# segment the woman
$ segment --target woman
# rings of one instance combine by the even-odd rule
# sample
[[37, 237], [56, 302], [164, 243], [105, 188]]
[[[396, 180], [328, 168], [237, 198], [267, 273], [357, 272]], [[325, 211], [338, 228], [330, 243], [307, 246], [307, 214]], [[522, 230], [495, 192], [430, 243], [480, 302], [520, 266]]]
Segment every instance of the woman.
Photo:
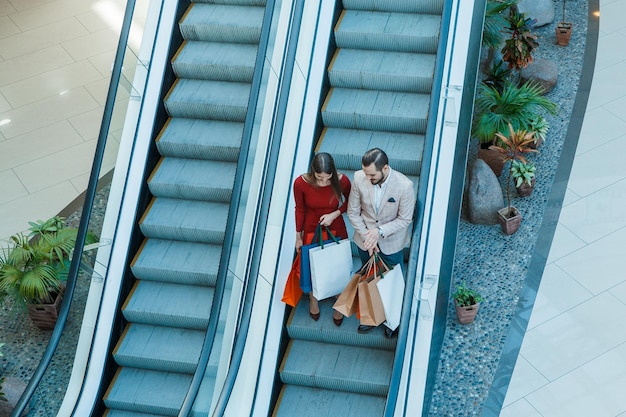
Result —
[[[297, 178], [294, 183], [293, 188], [295, 200], [296, 235], [296, 250], [300, 250], [304, 244], [310, 244], [318, 224], [328, 227], [340, 239], [348, 238], [346, 227], [342, 214], [346, 212], [351, 186], [349, 179], [345, 175], [337, 173], [332, 155], [325, 153], [319, 153], [313, 159], [310, 166], [309, 172]], [[320, 314], [318, 302], [309, 292], [309, 312], [312, 319], [318, 321]], [[333, 318], [335, 325], [340, 326], [343, 320], [343, 314], [334, 311]]]

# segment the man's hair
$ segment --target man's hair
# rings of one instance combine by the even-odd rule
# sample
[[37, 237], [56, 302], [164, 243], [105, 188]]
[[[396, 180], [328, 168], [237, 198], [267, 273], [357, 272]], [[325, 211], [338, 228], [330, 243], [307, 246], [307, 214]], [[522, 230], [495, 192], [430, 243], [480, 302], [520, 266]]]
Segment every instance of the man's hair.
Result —
[[375, 167], [377, 171], [381, 171], [384, 166], [388, 164], [388, 158], [385, 152], [378, 148], [374, 148], [369, 150], [363, 155], [362, 160], [362, 166], [366, 167], [374, 163]]

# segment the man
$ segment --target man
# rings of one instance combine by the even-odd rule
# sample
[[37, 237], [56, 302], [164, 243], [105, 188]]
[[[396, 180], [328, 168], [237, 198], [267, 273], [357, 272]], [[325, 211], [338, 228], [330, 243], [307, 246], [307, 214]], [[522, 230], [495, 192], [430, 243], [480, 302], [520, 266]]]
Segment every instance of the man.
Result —
[[[403, 250], [410, 240], [410, 228], [413, 218], [415, 203], [415, 195], [413, 189], [413, 183], [403, 174], [392, 169], [389, 165], [387, 155], [380, 148], [374, 148], [367, 151], [362, 158], [362, 170], [355, 172], [351, 191], [348, 202], [347, 214], [355, 232], [353, 238], [359, 249], [360, 260], [365, 264], [374, 252], [379, 252], [383, 260], [390, 266], [399, 264], [403, 267]], [[365, 333], [371, 330], [374, 326], [359, 325], [358, 333]], [[393, 332], [386, 327], [385, 332], [386, 337], [393, 337]]]

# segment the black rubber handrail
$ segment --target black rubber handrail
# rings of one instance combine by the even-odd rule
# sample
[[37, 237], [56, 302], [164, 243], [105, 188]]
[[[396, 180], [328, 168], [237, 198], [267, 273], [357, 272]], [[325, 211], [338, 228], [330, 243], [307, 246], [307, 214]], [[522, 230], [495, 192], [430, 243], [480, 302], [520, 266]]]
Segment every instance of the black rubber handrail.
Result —
[[12, 412], [10, 417], [19, 417], [23, 413], [39, 385], [50, 363], [58, 345], [66, 324], [78, 276], [81, 257], [84, 247], [94, 200], [97, 192], [97, 188], [114, 107], [117, 91], [122, 74], [122, 69], [136, 0], [127, 0], [126, 8], [117, 48], [116, 57], [112, 72], [100, 130], [96, 146], [92, 168], [85, 196], [72, 259], [70, 265], [63, 301], [61, 305], [55, 327], [51, 335], [46, 349], [38, 366]]
[[[206, 371], [207, 366], [213, 347], [228, 274], [230, 258], [235, 232], [238, 211], [241, 200], [245, 176], [245, 169], [248, 161], [250, 145], [252, 138], [255, 117], [259, 99], [266, 51], [269, 41], [272, 17], [275, 4], [275, 0], [269, 0], [266, 4], [260, 37], [247, 112], [245, 121], [230, 205], [227, 220], [224, 240], [218, 269], [217, 278], [209, 320], [204, 343], [199, 359], [198, 364], [189, 388], [177, 417], [187, 417], [191, 412]], [[243, 290], [248, 291], [245, 282]]]
[[255, 219], [256, 227], [255, 241], [253, 247], [248, 271], [246, 275], [247, 280], [239, 330], [235, 340], [231, 364], [215, 408], [212, 414], [213, 417], [220, 417], [224, 416], [241, 364], [249, 330], [255, 293], [258, 280], [263, 245], [264, 243], [267, 224], [267, 215], [260, 215], [268, 213], [271, 201], [273, 185], [278, 167], [278, 159], [284, 126], [290, 87], [295, 65], [296, 48], [299, 37], [304, 5], [304, 0], [296, 0], [292, 5], [291, 15], [287, 49], [282, 65], [282, 74], [280, 92], [270, 135], [270, 146], [267, 153], [265, 169], [261, 183], [263, 187], [261, 194], [261, 204]]
[[[385, 417], [390, 417], [394, 415], [398, 396], [408, 338], [408, 331], [411, 313], [411, 306], [417, 278], [417, 269], [421, 235], [424, 221], [423, 204], [426, 198], [428, 182], [434, 180], [431, 170], [431, 163], [435, 133], [442, 87], [446, 47], [448, 40], [447, 36], [440, 36], [433, 79], [433, 85], [429, 107], [430, 109], [428, 118], [425, 144], [420, 175], [420, 184], [418, 192], [416, 208], [417, 214], [412, 235], [407, 268], [407, 275], [405, 293], [403, 298], [402, 309], [392, 373], [384, 414]], [[446, 0], [443, 7], [440, 34], [449, 34], [451, 14], [453, 0]]]

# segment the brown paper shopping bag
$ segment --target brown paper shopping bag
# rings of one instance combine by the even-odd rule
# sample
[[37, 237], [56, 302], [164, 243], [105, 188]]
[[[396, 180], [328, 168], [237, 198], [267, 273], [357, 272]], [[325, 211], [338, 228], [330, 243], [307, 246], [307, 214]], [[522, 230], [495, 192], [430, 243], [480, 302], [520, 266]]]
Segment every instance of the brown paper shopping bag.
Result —
[[378, 275], [361, 282], [359, 282], [357, 290], [358, 296], [358, 303], [360, 315], [360, 323], [363, 325], [377, 326], [385, 321], [384, 307], [376, 284], [380, 281], [381, 277]]
[[352, 277], [344, 289], [339, 296], [333, 307], [337, 311], [344, 315], [344, 316], [349, 317], [356, 312], [357, 307], [358, 303], [357, 292], [357, 286], [362, 276], [360, 272], [356, 272]]

